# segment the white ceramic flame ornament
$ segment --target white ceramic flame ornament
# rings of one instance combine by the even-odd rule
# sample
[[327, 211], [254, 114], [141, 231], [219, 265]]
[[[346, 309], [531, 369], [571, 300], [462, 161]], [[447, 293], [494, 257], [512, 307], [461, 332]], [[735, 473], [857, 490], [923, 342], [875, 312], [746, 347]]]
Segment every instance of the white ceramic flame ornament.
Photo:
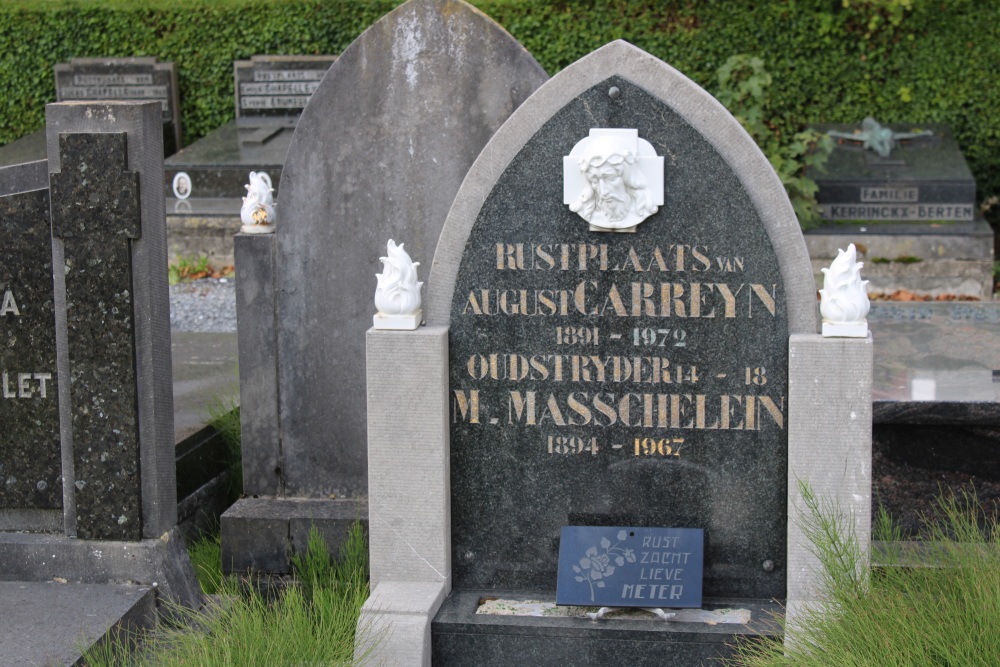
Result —
[[383, 265], [383, 273], [376, 274], [377, 284], [375, 303], [378, 312], [373, 319], [373, 325], [375, 329], [414, 330], [419, 327], [422, 318], [420, 289], [424, 283], [418, 281], [416, 268], [420, 263], [413, 262], [401, 243], [397, 246], [391, 238], [387, 245], [387, 256], [379, 258]]
[[578, 142], [564, 159], [564, 204], [588, 222], [592, 231], [631, 231], [646, 218], [655, 213], [664, 202], [663, 157], [657, 156], [652, 145], [639, 137], [636, 129], [592, 128], [587, 137]]
[[820, 309], [823, 320], [822, 331], [824, 337], [866, 337], [868, 332], [866, 317], [871, 307], [866, 288], [868, 281], [861, 280], [860, 271], [863, 264], [857, 261], [855, 244], [850, 244], [846, 251], [838, 249], [838, 254], [829, 268], [821, 268], [824, 275], [824, 287], [820, 291], [821, 300]]
[[252, 234], [273, 233], [276, 216], [275, 204], [273, 200], [273, 190], [270, 177], [264, 172], [249, 172], [249, 184], [244, 186], [248, 194], [243, 199], [243, 204], [241, 210], [242, 232]]

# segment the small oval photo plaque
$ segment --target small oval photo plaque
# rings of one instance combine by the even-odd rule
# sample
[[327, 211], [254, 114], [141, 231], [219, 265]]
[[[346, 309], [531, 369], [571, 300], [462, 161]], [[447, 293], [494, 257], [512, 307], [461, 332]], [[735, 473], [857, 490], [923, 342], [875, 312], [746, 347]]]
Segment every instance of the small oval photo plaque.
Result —
[[574, 527], [561, 528], [556, 603], [561, 605], [637, 607], [700, 608], [702, 603], [702, 586], [704, 551], [704, 533], [703, 529], [614, 527]]

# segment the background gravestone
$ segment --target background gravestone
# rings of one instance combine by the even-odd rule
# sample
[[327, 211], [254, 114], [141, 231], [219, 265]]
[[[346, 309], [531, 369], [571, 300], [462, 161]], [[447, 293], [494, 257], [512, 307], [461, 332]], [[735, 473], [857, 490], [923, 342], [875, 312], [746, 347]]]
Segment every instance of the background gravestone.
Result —
[[57, 101], [102, 101], [109, 100], [132, 101], [157, 101], [161, 107], [161, 119], [163, 124], [164, 154], [171, 155], [182, 146], [181, 115], [176, 70], [173, 62], [158, 62], [152, 57], [135, 57], [131, 58], [75, 58], [55, 66], [56, 93]]
[[312, 95], [318, 88], [323, 77], [337, 56], [275, 56], [255, 55], [248, 61], [235, 61], [234, 66], [237, 120], [242, 125], [259, 126], [271, 123], [293, 127]]
[[[165, 156], [170, 155], [182, 147], [181, 115], [176, 70], [173, 62], [158, 63], [154, 57], [135, 57], [131, 58], [74, 58], [68, 63], [59, 63], [54, 66], [57, 101], [155, 101], [159, 103]], [[46, 133], [44, 128], [0, 148], [0, 167], [47, 159]]]
[[[976, 183], [949, 127], [937, 124], [919, 125], [893, 124], [885, 127], [899, 134], [929, 129], [934, 135], [900, 140], [887, 157], [881, 157], [858, 141], [839, 138], [823, 170], [811, 169], [807, 175], [818, 183], [817, 198], [825, 224], [805, 233], [817, 286], [822, 286], [821, 268], [828, 266], [841, 249], [854, 242], [864, 263], [870, 293], [890, 294], [900, 289], [922, 295], [960, 295], [986, 300], [992, 299], [993, 287], [994, 233], [984, 218], [976, 212]], [[824, 133], [832, 130], [849, 135], [860, 130], [857, 125], [821, 124], [812, 128]]]
[[49, 196], [44, 169], [33, 182], [15, 182], [32, 164], [0, 169], [0, 238], [4, 239], [0, 252], [0, 425], [0, 512], [10, 510], [10, 522], [0, 522], [2, 528], [36, 528], [29, 515], [37, 521], [55, 515], [55, 519], [45, 522], [57, 528], [62, 525], [57, 513], [62, 507], [62, 488], [51, 245], [49, 225]]
[[[241, 397], [244, 428], [244, 472], [246, 493], [315, 500], [310, 511], [356, 518], [357, 502], [347, 499], [334, 511], [335, 499], [364, 497], [367, 487], [364, 332], [371, 326], [377, 260], [390, 238], [402, 243], [413, 258], [427, 268], [454, 194], [479, 151], [509, 114], [547, 78], [537, 62], [505, 31], [473, 7], [458, 0], [411, 0], [387, 15], [358, 38], [332, 66], [301, 117], [285, 162], [276, 239], [237, 236], [238, 303], [262, 305], [263, 318], [249, 320], [251, 309], [240, 310], [240, 331], [257, 331], [264, 345], [241, 346]], [[274, 533], [284, 535], [274, 513], [246, 502], [227, 513], [232, 536], [238, 515], [279, 526]], [[228, 551], [226, 518], [223, 525], [224, 563], [231, 552], [240, 564], [287, 568], [287, 562], [252, 562], [254, 543]], [[275, 311], [266, 302], [270, 292], [261, 288], [273, 266]], [[259, 531], [245, 529], [247, 540]], [[269, 389], [267, 375], [278, 378]], [[277, 510], [280, 518], [293, 510]]]

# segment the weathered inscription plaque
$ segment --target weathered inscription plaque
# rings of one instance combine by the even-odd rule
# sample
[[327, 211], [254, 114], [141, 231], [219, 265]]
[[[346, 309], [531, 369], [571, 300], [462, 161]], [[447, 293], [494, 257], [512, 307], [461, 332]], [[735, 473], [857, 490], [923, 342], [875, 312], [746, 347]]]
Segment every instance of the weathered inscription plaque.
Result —
[[[451, 447], [454, 587], [552, 590], [556, 583], [560, 527], [568, 525], [670, 527], [704, 529], [704, 594], [708, 597], [781, 598], [785, 591], [787, 327], [785, 298], [775, 254], [753, 202], [732, 170], [707, 141], [665, 103], [618, 75], [587, 90], [556, 113], [513, 159], [485, 201], [470, 234], [457, 276], [450, 320]], [[594, 231], [563, 203], [563, 158], [593, 128], [634, 128], [663, 157], [664, 204], [630, 233]]]
[[237, 118], [240, 124], [272, 121], [294, 126], [295, 122], [331, 65], [336, 60], [336, 56], [253, 56], [250, 61], [234, 61]]
[[52, 272], [52, 250], [49, 226], [49, 198], [47, 189], [0, 196], [0, 319], [0, 508], [59, 509], [62, 505], [61, 467]]
[[161, 104], [161, 118], [164, 124], [164, 151], [168, 156], [181, 147], [181, 121], [177, 80], [174, 62], [158, 62], [154, 57], [138, 57], [133, 58], [74, 58], [70, 62], [55, 65], [56, 92], [58, 101], [102, 101], [109, 100], [145, 102], [155, 101]]
[[704, 533], [701, 529], [616, 527], [563, 527], [561, 531], [559, 568], [556, 601], [561, 605], [640, 607], [697, 608], [702, 606], [702, 588]]

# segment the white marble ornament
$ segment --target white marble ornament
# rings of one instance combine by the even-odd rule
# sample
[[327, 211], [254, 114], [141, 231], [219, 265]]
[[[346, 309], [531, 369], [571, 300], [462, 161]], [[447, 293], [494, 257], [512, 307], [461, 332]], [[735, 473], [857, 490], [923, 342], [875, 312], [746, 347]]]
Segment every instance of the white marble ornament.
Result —
[[276, 216], [276, 206], [273, 200], [273, 190], [270, 177], [266, 172], [250, 172], [249, 177], [250, 183], [244, 186], [247, 191], [247, 196], [243, 197], [243, 203], [241, 211], [242, 232], [252, 234], [273, 233]]
[[652, 145], [639, 137], [636, 129], [591, 128], [588, 137], [579, 141], [564, 159], [564, 204], [591, 224], [591, 231], [630, 231], [649, 216], [654, 214], [664, 202], [663, 157], [657, 156]]
[[378, 312], [373, 319], [373, 326], [377, 329], [404, 330], [414, 330], [420, 326], [422, 318], [420, 289], [424, 283], [418, 281], [416, 268], [420, 263], [412, 261], [402, 244], [397, 245], [390, 239], [387, 245], [387, 256], [379, 258], [383, 265], [383, 273], [376, 274], [377, 284], [375, 303]]
[[846, 251], [838, 249], [838, 254], [829, 268], [821, 268], [824, 275], [824, 287], [820, 291], [820, 311], [823, 319], [822, 334], [826, 337], [866, 337], [868, 332], [866, 317], [871, 307], [866, 288], [868, 281], [861, 280], [860, 271], [864, 265], [856, 260], [856, 247], [851, 243]]

